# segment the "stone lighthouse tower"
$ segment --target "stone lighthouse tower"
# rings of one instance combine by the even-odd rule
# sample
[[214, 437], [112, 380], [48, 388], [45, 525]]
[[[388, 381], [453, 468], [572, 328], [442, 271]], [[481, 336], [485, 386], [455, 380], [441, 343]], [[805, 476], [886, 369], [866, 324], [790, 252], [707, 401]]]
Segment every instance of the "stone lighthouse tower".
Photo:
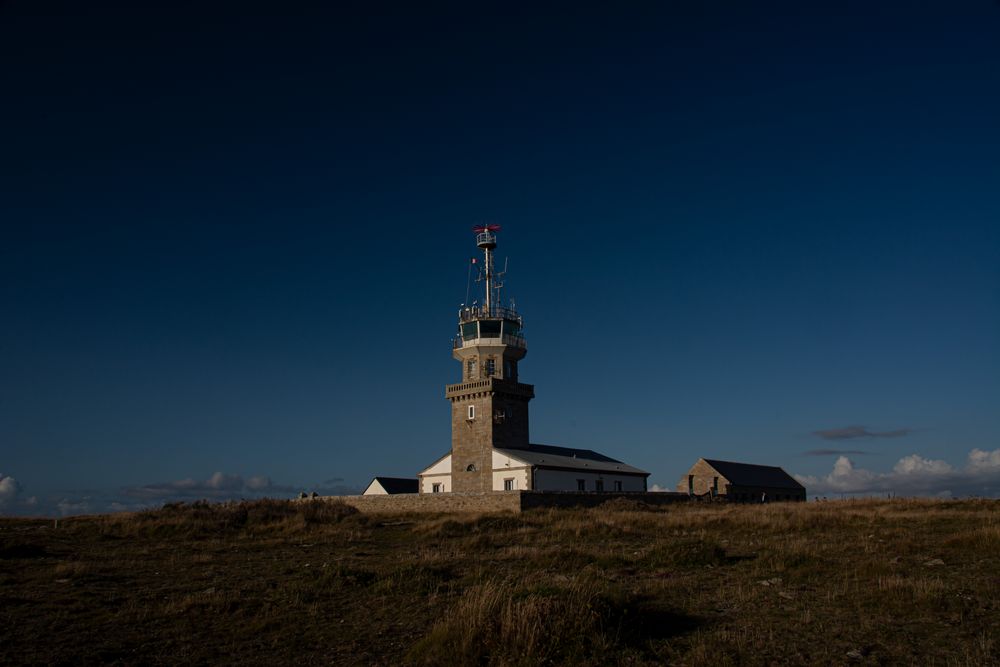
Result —
[[528, 402], [534, 397], [534, 386], [518, 382], [518, 365], [527, 352], [522, 319], [512, 307], [503, 307], [500, 302], [503, 273], [495, 270], [494, 251], [497, 245], [496, 233], [500, 225], [487, 225], [474, 228], [478, 248], [484, 253], [478, 282], [485, 283], [483, 303], [465, 304], [459, 313], [459, 331], [453, 347], [453, 356], [462, 365], [462, 382], [446, 386], [446, 397], [451, 403], [452, 420], [451, 467], [452, 490], [456, 492], [488, 492], [494, 489], [492, 464], [494, 448], [527, 450], [529, 446]]

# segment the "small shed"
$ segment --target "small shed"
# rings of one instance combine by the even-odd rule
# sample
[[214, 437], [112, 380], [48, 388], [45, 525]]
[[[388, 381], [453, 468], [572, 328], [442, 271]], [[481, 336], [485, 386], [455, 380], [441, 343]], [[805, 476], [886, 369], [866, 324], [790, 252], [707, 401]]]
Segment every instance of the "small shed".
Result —
[[397, 494], [418, 493], [418, 481], [417, 479], [376, 476], [364, 491], [363, 495], [392, 495]]
[[700, 458], [677, 484], [677, 491], [691, 495], [721, 497], [734, 502], [788, 501], [806, 501], [806, 488], [780, 467], [708, 459]]

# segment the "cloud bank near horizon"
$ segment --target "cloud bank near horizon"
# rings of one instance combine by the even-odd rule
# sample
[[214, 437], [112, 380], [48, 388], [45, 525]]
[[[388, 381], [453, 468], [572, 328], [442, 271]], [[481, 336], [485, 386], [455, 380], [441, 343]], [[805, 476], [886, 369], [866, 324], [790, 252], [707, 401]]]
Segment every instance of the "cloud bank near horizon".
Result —
[[12, 477], [0, 474], [0, 515], [63, 516], [131, 511], [157, 508], [168, 502], [189, 502], [202, 499], [217, 502], [265, 498], [290, 498], [305, 490], [314, 490], [322, 495], [341, 495], [360, 493], [360, 489], [344, 484], [342, 478], [333, 478], [309, 488], [276, 484], [269, 477], [260, 475], [245, 478], [240, 475], [216, 472], [207, 479], [197, 480], [193, 478], [124, 487], [114, 492], [91, 490], [72, 491], [40, 500], [36, 497], [24, 498], [22, 486]]
[[902, 428], [884, 431], [873, 431], [864, 426], [855, 425], [840, 428], [826, 429], [815, 431], [811, 434], [824, 440], [837, 441], [864, 438], [897, 438], [909, 435], [914, 431], [910, 428]]
[[859, 467], [846, 456], [839, 456], [830, 473], [821, 477], [801, 475], [792, 475], [805, 486], [810, 495], [837, 493], [864, 495], [891, 493], [899, 495], [949, 497], [968, 496], [1000, 496], [1000, 449], [986, 451], [977, 448], [970, 450], [962, 467], [955, 467], [943, 460], [928, 459], [914, 453], [899, 459], [890, 472], [881, 473]]

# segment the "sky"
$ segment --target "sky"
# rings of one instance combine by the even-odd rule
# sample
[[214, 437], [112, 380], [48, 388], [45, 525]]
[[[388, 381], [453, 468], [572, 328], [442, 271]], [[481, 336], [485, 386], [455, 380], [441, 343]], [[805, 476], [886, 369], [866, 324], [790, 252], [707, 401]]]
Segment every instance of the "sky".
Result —
[[531, 408], [532, 442], [594, 449], [650, 471], [650, 485], [671, 489], [699, 456], [782, 466], [805, 481], [809, 494], [1000, 495], [1000, 3], [987, 0], [924, 2], [678, 2], [586, 7], [554, 3], [91, 3], [7, 0], [0, 7], [0, 513], [61, 515], [152, 506], [170, 500], [357, 492], [375, 475], [412, 476], [449, 450], [451, 418], [443, 387], [461, 376], [450, 349], [474, 247], [473, 224], [500, 223], [498, 256], [509, 260], [505, 294], [523, 314], [529, 351], [519, 373], [537, 389]]

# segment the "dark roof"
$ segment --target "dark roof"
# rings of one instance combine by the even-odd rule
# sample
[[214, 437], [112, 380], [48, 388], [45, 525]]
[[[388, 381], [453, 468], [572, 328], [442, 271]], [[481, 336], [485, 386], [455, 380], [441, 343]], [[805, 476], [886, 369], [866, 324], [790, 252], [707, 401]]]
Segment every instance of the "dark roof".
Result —
[[563, 468], [608, 472], [648, 475], [647, 472], [591, 450], [545, 445], [530, 444], [528, 449], [500, 448], [494, 448], [497, 452], [530, 465], [546, 467]]
[[417, 479], [376, 476], [373, 481], [377, 481], [388, 494], [414, 493], [418, 493], [419, 488]]
[[804, 489], [805, 487], [798, 482], [780, 467], [714, 460], [710, 459], [702, 459], [709, 465], [717, 471], [733, 485], [738, 486], [749, 486], [783, 488]]

